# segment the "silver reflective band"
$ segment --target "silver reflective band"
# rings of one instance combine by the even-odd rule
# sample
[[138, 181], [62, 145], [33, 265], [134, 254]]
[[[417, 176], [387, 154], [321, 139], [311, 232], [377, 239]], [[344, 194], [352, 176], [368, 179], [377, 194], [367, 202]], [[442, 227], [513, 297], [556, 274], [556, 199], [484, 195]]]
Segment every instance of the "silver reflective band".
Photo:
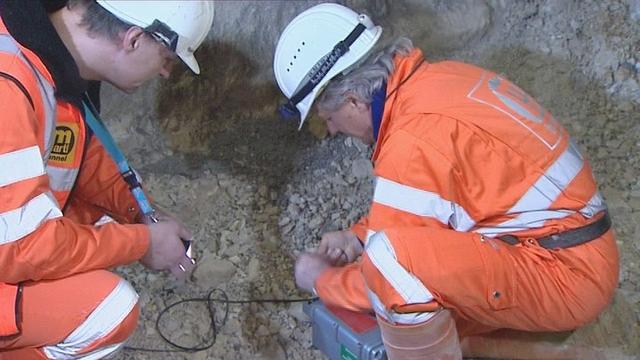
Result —
[[0, 214], [0, 245], [12, 242], [20, 239], [30, 234], [34, 231], [43, 223], [48, 220], [62, 217], [62, 213], [58, 206], [57, 202], [51, 193], [43, 193], [33, 198], [21, 207]]
[[[373, 200], [376, 203], [418, 216], [433, 218], [457, 231], [472, 231], [492, 237], [504, 233], [542, 227], [547, 220], [563, 218], [575, 213], [575, 210], [554, 210], [549, 208], [584, 168], [584, 161], [576, 146], [570, 141], [565, 150], [511, 208], [506, 214], [516, 216], [497, 225], [481, 227], [474, 229], [476, 222], [462, 206], [454, 202], [443, 199], [439, 194], [402, 184], [380, 177], [376, 178], [376, 183]], [[598, 213], [607, 207], [597, 192], [584, 208], [578, 210], [588, 217]]]
[[518, 214], [516, 217], [494, 226], [478, 228], [475, 232], [492, 237], [505, 233], [542, 227], [547, 220], [564, 218], [576, 212], [572, 210], [549, 210], [549, 208], [582, 170], [584, 166], [584, 160], [573, 142], [569, 141], [567, 148], [549, 168], [539, 178], [506, 214]]
[[62, 192], [69, 191], [73, 188], [76, 179], [79, 172], [79, 168], [63, 168], [47, 165], [47, 173], [49, 177], [50, 181], [49, 185], [52, 190]]
[[113, 352], [124, 344], [118, 344], [99, 348], [88, 354], [79, 354], [85, 349], [109, 334], [129, 315], [138, 301], [138, 295], [129, 283], [122, 278], [112, 291], [93, 311], [84, 322], [60, 343], [56, 345], [43, 347], [43, 352], [51, 359], [100, 359]]
[[408, 304], [427, 303], [433, 300], [433, 296], [430, 292], [419, 279], [405, 269], [398, 261], [393, 248], [389, 240], [384, 232], [378, 232], [368, 240], [365, 250], [366, 254], [374, 265], [404, 300]]
[[4, 169], [0, 173], [0, 187], [2, 187], [16, 183], [20, 181], [37, 177], [45, 174], [42, 156], [39, 147], [34, 145], [30, 147], [3, 154], [0, 154], [0, 169]]
[[47, 81], [44, 75], [40, 73], [37, 69], [22, 53], [12, 37], [6, 34], [0, 34], [0, 52], [6, 52], [17, 56], [24, 64], [30, 68], [36, 77], [39, 87], [40, 94], [42, 98], [45, 117], [44, 146], [45, 152], [43, 158], [46, 159], [48, 158], [51, 146], [54, 136], [55, 128], [56, 104], [53, 86]]
[[439, 194], [423, 190], [396, 182], [382, 177], [377, 177], [376, 182], [373, 201], [380, 204], [405, 212], [424, 217], [429, 217], [434, 218], [445, 225], [450, 225], [455, 229], [459, 231], [467, 231], [475, 225], [475, 221], [470, 216], [462, 206], [442, 198]]
[[376, 314], [384, 319], [389, 323], [395, 325], [399, 324], [408, 325], [423, 323], [433, 317], [437, 312], [426, 312], [404, 313], [398, 313], [392, 310], [388, 310], [383, 303], [375, 293], [369, 289], [367, 289], [367, 294], [373, 309]]

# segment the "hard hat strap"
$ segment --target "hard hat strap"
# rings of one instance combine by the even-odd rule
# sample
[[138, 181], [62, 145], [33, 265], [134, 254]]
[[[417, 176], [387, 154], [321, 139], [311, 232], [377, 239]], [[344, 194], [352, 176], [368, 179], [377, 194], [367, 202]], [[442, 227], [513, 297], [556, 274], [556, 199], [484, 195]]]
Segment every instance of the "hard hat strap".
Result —
[[351, 46], [359, 36], [363, 33], [366, 28], [362, 23], [358, 23], [353, 30], [349, 33], [347, 37], [335, 45], [331, 52], [324, 56], [319, 62], [314, 65], [305, 77], [307, 81], [288, 101], [280, 107], [280, 114], [286, 118], [290, 118], [300, 113], [295, 106], [306, 97], [315, 88], [342, 56], [348, 52]]
[[153, 38], [160, 42], [174, 53], [176, 52], [178, 40], [178, 34], [174, 31], [167, 25], [159, 20], [155, 19], [152, 24], [148, 26], [143, 29], [146, 33], [150, 34]]

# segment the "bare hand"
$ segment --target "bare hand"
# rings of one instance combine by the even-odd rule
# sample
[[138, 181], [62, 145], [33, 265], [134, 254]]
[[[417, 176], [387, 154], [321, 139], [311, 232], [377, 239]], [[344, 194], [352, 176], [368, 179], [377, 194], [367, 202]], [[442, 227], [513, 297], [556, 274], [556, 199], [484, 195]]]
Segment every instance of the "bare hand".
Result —
[[185, 255], [179, 263], [175, 266], [170, 269], [171, 274], [179, 281], [184, 281], [189, 278], [191, 274], [195, 268], [195, 261]]
[[333, 266], [341, 266], [355, 261], [363, 252], [363, 248], [355, 233], [349, 230], [332, 232], [323, 234], [321, 241], [316, 253], [324, 255], [330, 259]]
[[186, 260], [185, 249], [181, 239], [192, 239], [192, 234], [186, 227], [170, 215], [162, 214], [157, 217], [158, 223], [148, 223], [150, 234], [150, 243], [147, 252], [140, 261], [144, 265], [153, 270], [169, 270], [173, 268], [178, 268], [181, 263]]
[[331, 261], [328, 257], [315, 253], [303, 253], [298, 258], [295, 265], [295, 280], [298, 287], [309, 292], [313, 292], [313, 291], [317, 277], [325, 270], [331, 267]]

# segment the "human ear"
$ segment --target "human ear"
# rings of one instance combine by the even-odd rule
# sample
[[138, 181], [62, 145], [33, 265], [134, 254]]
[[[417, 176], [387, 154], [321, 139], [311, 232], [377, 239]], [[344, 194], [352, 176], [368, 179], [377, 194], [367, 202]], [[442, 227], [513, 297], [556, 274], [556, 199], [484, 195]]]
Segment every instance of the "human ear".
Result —
[[348, 99], [349, 104], [351, 104], [356, 111], [361, 112], [368, 111], [371, 105], [361, 100], [357, 97], [353, 97]]
[[142, 28], [136, 26], [132, 26], [125, 31], [121, 37], [121, 47], [127, 51], [133, 51], [137, 49], [140, 45], [140, 43], [144, 35]]
[[352, 92], [348, 92], [346, 95], [347, 103], [354, 107], [355, 109], [360, 111], [367, 110], [369, 105], [365, 102], [361, 100], [359, 96]]

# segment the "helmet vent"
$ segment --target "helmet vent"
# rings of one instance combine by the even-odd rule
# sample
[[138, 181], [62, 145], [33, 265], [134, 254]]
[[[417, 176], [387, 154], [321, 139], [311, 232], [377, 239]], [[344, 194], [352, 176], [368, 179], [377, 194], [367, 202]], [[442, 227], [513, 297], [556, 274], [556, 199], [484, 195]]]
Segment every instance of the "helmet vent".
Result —
[[[301, 42], [301, 45], [304, 46], [306, 45], [306, 42], [302, 41], [304, 42]], [[289, 67], [285, 69], [287, 70], [285, 71], [290, 72], [291, 68]], [[297, 55], [293, 55], [293, 59], [295, 60], [297, 59]], [[301, 52], [301, 48], [297, 48], [297, 51], [298, 53]], [[292, 67], [293, 65], [293, 61], [288, 64]]]

